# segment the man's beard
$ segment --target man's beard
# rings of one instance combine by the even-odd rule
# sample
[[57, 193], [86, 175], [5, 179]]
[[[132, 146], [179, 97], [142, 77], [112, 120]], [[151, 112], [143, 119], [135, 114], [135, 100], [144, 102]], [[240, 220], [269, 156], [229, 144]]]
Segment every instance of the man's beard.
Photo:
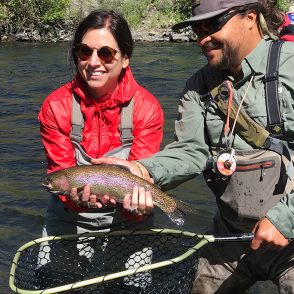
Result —
[[238, 50], [237, 48], [232, 46], [233, 45], [227, 46], [226, 43], [223, 47], [223, 53], [218, 63], [212, 64], [211, 66], [217, 69], [222, 70], [229, 71], [233, 69], [238, 66], [238, 61], [237, 63], [238, 57]]

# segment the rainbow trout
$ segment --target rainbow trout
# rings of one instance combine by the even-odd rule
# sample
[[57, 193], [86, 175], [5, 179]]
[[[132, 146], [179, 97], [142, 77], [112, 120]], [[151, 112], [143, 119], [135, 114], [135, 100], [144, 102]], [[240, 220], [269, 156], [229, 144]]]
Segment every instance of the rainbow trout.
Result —
[[109, 195], [115, 198], [118, 202], [122, 202], [126, 194], [132, 192], [134, 186], [143, 187], [147, 190], [150, 191], [153, 197], [154, 204], [159, 207], [162, 211], [166, 213], [171, 220], [178, 225], [183, 225], [184, 221], [183, 216], [188, 213], [193, 213], [191, 208], [185, 203], [179, 200], [177, 200], [167, 195], [154, 185], [133, 174], [127, 169], [121, 166], [113, 165], [82, 165], [69, 168], [50, 173], [42, 179], [42, 184], [50, 193], [61, 195], [68, 195], [73, 187], [77, 188], [78, 192], [82, 192], [85, 185], [90, 183], [91, 194], [100, 195]]

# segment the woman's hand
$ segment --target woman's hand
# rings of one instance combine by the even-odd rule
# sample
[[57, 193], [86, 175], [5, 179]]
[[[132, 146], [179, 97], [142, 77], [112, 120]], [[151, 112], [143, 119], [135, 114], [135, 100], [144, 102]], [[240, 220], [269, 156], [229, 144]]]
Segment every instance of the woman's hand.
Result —
[[92, 208], [102, 208], [103, 205], [107, 205], [111, 204], [113, 206], [117, 205], [115, 199], [110, 197], [111, 196], [106, 195], [99, 197], [96, 195], [90, 193], [90, 186], [89, 184], [85, 186], [83, 191], [81, 195], [80, 196], [77, 192], [77, 188], [72, 188], [70, 195], [70, 200], [71, 198], [72, 202], [79, 206], [83, 207]]
[[140, 215], [148, 215], [152, 213], [154, 207], [153, 198], [150, 192], [145, 190], [143, 187], [135, 187], [134, 186], [132, 195], [128, 194], [124, 197], [123, 206], [125, 210], [133, 214]]
[[109, 157], [107, 158], [102, 158], [92, 159], [91, 162], [93, 164], [103, 164], [120, 165], [125, 167], [129, 169], [131, 173], [144, 179], [152, 183], [154, 183], [154, 181], [151, 177], [147, 169], [140, 163], [136, 161], [131, 161], [120, 159], [113, 157]]
[[260, 248], [260, 246], [268, 244], [271, 245], [282, 248], [287, 246], [289, 244], [289, 240], [283, 236], [277, 228], [266, 218], [262, 218], [255, 226], [253, 230], [255, 234], [254, 238], [251, 243], [251, 247], [254, 251]]

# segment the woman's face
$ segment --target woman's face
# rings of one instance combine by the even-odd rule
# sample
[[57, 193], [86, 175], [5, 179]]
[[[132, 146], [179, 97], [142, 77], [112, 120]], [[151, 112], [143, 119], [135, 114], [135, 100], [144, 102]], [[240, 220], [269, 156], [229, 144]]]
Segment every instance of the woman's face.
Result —
[[[118, 83], [118, 78], [122, 70], [129, 65], [129, 59], [127, 56], [123, 56], [117, 43], [109, 29], [105, 28], [100, 29], [92, 29], [87, 31], [81, 40], [81, 44], [86, 45], [85, 47], [91, 52], [90, 48], [93, 50], [92, 55], [88, 54], [88, 59], [78, 57], [77, 67], [80, 74], [87, 83], [89, 94], [94, 98], [99, 98], [114, 91], [117, 87]], [[102, 60], [97, 54], [100, 48], [105, 46], [107, 46], [117, 51], [118, 52], [114, 52], [114, 57], [112, 62]]]

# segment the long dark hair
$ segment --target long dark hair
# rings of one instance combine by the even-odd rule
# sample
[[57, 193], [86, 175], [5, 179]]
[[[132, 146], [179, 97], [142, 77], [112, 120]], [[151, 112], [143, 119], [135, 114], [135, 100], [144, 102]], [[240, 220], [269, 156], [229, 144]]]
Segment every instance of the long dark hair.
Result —
[[95, 29], [108, 28], [116, 41], [123, 56], [125, 55], [130, 59], [132, 54], [134, 44], [131, 32], [127, 22], [120, 14], [112, 10], [94, 10], [85, 18], [80, 22], [76, 29], [73, 41], [71, 47], [71, 57], [77, 67], [77, 62], [76, 47], [80, 44], [83, 37], [87, 31], [91, 29]]

